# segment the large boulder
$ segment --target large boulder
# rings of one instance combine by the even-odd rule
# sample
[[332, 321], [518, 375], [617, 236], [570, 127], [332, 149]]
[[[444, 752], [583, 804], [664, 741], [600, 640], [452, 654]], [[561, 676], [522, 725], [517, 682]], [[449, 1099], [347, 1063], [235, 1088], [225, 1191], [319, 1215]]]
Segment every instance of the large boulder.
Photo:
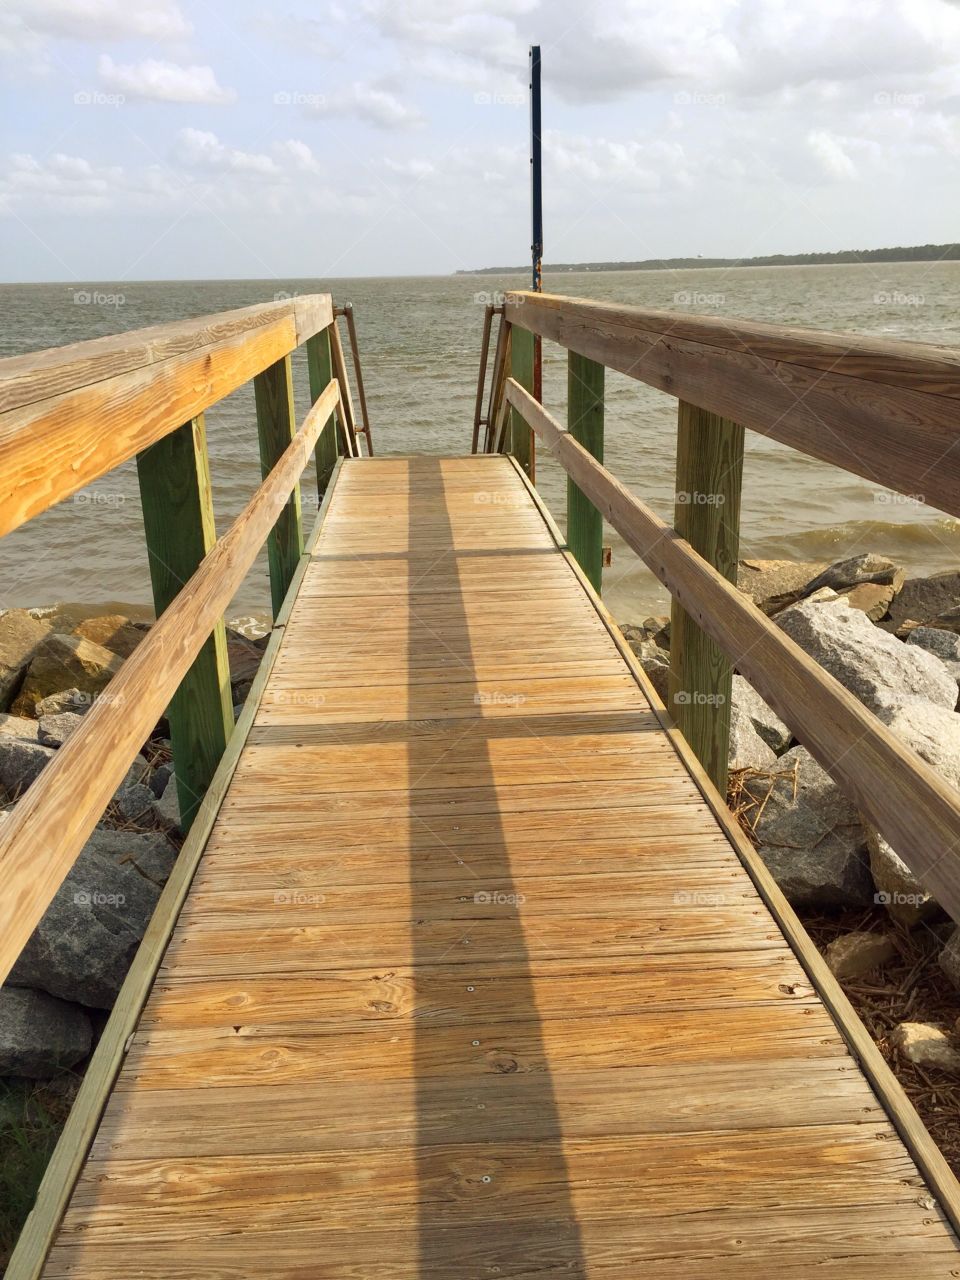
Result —
[[[888, 719], [889, 727], [896, 737], [922, 757], [948, 785], [960, 789], [960, 717], [954, 712], [930, 703], [914, 701], [897, 708]], [[886, 906], [890, 915], [901, 923], [911, 927], [937, 906], [931, 896], [903, 860], [876, 829], [864, 818], [871, 868], [877, 891], [876, 900]]]
[[960, 602], [960, 571], [952, 570], [931, 576], [908, 579], [890, 607], [890, 617], [893, 624], [898, 626], [910, 620], [922, 625], [935, 626], [942, 614], [954, 615]]
[[14, 966], [10, 980], [17, 985], [37, 988], [60, 998], [96, 1008], [111, 1008], [155, 907], [159, 894], [176, 858], [176, 850], [162, 833], [129, 833], [98, 828], [92, 834]]
[[41, 643], [52, 632], [50, 623], [37, 619], [24, 609], [10, 609], [0, 615], [0, 711], [5, 711], [10, 705], [18, 691], [25, 671], [34, 657]]
[[66, 688], [75, 688], [90, 695], [100, 693], [121, 669], [123, 660], [104, 648], [79, 636], [54, 633], [47, 637], [27, 669], [20, 692], [13, 706], [14, 713], [31, 716], [35, 714], [37, 704], [43, 699]]
[[53, 747], [60, 747], [83, 723], [83, 717], [80, 713], [69, 711], [64, 711], [54, 714], [49, 714], [39, 717], [38, 734], [39, 740], [45, 745]]
[[0, 713], [0, 738], [7, 737], [14, 737], [23, 740], [35, 742], [39, 742], [39, 729], [37, 721], [29, 718], [19, 717], [6, 713]]
[[768, 705], [743, 676], [734, 674], [732, 685], [732, 706], [734, 711], [740, 711], [748, 717], [757, 733], [775, 754], [783, 751], [789, 744], [792, 738], [791, 730]]
[[57, 715], [67, 712], [83, 716], [94, 705], [95, 695], [73, 688], [59, 691], [40, 700], [34, 708], [34, 713], [38, 720], [47, 715]]
[[739, 590], [748, 596], [764, 612], [771, 614], [795, 601], [812, 578], [826, 568], [824, 562], [808, 562], [788, 560], [767, 560], [745, 559], [738, 563], [737, 585]]
[[920, 647], [940, 659], [960, 686], [960, 635], [951, 631], [921, 625], [911, 630], [906, 640], [907, 645]]
[[74, 634], [105, 648], [121, 658], [128, 658], [148, 633], [148, 628], [134, 624], [127, 618], [121, 615], [105, 615], [86, 619], [74, 628]]
[[865, 857], [865, 838], [857, 810], [805, 748], [797, 746], [778, 759], [778, 772], [796, 768], [796, 790], [791, 777], [779, 778], [766, 802], [756, 828], [760, 854], [789, 901], [800, 907], [836, 908], [864, 906], [873, 900], [873, 885]]
[[776, 620], [787, 635], [871, 710], [887, 719], [898, 706], [912, 699], [926, 700], [953, 710], [957, 701], [957, 685], [940, 660], [918, 647], [907, 645], [873, 625], [866, 615], [842, 599], [833, 602], [821, 603], [806, 601], [788, 608]]
[[7, 985], [0, 989], [0, 1076], [13, 1076], [47, 1080], [58, 1072], [74, 1066], [89, 1054], [92, 1041], [92, 1025], [89, 1017], [82, 1009], [38, 991]]
[[22, 794], [38, 776], [54, 754], [54, 749], [24, 737], [8, 734], [0, 734], [0, 786], [11, 800]]

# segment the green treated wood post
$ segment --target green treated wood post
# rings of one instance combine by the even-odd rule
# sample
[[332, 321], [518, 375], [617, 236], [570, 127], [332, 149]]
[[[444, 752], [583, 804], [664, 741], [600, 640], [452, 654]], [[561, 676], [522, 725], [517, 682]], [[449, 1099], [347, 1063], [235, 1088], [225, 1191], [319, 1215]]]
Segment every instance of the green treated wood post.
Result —
[[[737, 574], [744, 437], [744, 427], [693, 405], [679, 401], [675, 520], [675, 529], [705, 559], [730, 581], [736, 583]], [[731, 711], [732, 665], [719, 648], [674, 599], [672, 604], [668, 709], [706, 771], [722, 795], [726, 794]]]
[[[216, 541], [204, 421], [202, 415], [177, 429], [138, 455], [137, 465], [155, 610], [158, 618], [168, 607]], [[224, 622], [220, 619], [175, 693], [167, 711], [183, 832], [188, 831], [235, 726]]]
[[[568, 403], [567, 416], [569, 433], [598, 461], [603, 462], [604, 416], [604, 386], [605, 370], [603, 365], [570, 351], [568, 355]], [[602, 543], [602, 516], [594, 505], [568, 476], [567, 485], [567, 544], [596, 591], [601, 592], [603, 548]]]
[[[254, 378], [254, 385], [262, 475], [265, 479], [290, 444], [296, 433], [291, 357], [287, 355]], [[267, 541], [273, 613], [274, 619], [278, 615], [303, 551], [303, 539], [300, 488], [297, 484]]]
[[[511, 325], [511, 364], [510, 375], [527, 391], [533, 394], [534, 386], [534, 364], [535, 338], [532, 333], [515, 325]], [[533, 432], [516, 409], [510, 408], [511, 452], [530, 479], [534, 475]]]
[[[315, 403], [333, 377], [333, 362], [329, 330], [324, 330], [307, 339], [306, 346], [311, 403]], [[318, 499], [322, 503], [333, 470], [340, 452], [335, 411], [319, 436], [315, 450], [315, 459], [317, 475]]]

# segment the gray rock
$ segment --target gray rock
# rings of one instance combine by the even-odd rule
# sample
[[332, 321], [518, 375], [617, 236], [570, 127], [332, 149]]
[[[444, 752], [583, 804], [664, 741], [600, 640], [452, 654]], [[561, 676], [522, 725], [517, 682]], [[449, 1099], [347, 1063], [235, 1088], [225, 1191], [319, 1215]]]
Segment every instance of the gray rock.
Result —
[[732, 706], [734, 711], [740, 710], [748, 716], [758, 734], [775, 754], [783, 751], [789, 744], [793, 735], [789, 728], [768, 705], [744, 677], [734, 674], [732, 688]]
[[41, 992], [7, 985], [0, 989], [0, 1076], [13, 1076], [45, 1080], [60, 1071], [74, 1066], [89, 1054], [92, 1041], [92, 1029], [90, 1018], [82, 1009]]
[[885, 719], [899, 706], [911, 699], [924, 699], [952, 710], [958, 700], [956, 683], [939, 660], [919, 647], [907, 645], [872, 624], [866, 615], [842, 599], [831, 603], [804, 602], [790, 607], [778, 616], [777, 621], [785, 633], [870, 709]]
[[946, 630], [924, 626], [919, 626], [911, 630], [906, 640], [907, 645], [915, 645], [933, 654], [942, 661], [956, 681], [960, 684], [960, 635]]
[[127, 787], [140, 783], [144, 783], [148, 781], [150, 771], [148, 762], [142, 754], [138, 754], [131, 763], [123, 780], [117, 792]]
[[729, 749], [728, 758], [730, 769], [736, 770], [748, 768], [767, 770], [776, 765], [776, 754], [757, 731], [750, 717], [743, 708], [734, 703], [731, 708]]
[[64, 711], [59, 713], [40, 716], [38, 734], [40, 742], [47, 746], [60, 747], [83, 722], [83, 716], [75, 712]]
[[7, 709], [18, 691], [25, 671], [45, 638], [52, 630], [51, 623], [36, 619], [24, 609], [10, 609], [0, 615], [0, 712]]
[[149, 785], [156, 798], [161, 798], [168, 782], [173, 773], [173, 766], [169, 763], [165, 763], [158, 766], [153, 772], [149, 780]]
[[[954, 712], [930, 703], [915, 701], [898, 708], [888, 719], [889, 728], [898, 738], [915, 751], [950, 785], [960, 789], [960, 717]], [[907, 865], [874, 827], [865, 821], [871, 869], [877, 890], [876, 900], [886, 906], [889, 914], [903, 924], [911, 926], [930, 913], [937, 905]]]
[[833, 974], [839, 978], [855, 979], [865, 976], [895, 959], [898, 953], [890, 935], [872, 931], [856, 931], [840, 935], [825, 948], [824, 957]]
[[750, 597], [765, 613], [771, 614], [795, 601], [807, 583], [826, 566], [821, 562], [798, 562], [791, 560], [766, 560], [744, 559], [739, 562], [737, 584], [739, 590]]
[[176, 851], [163, 833], [127, 833], [98, 828], [92, 834], [14, 966], [10, 980], [17, 985], [38, 988], [60, 998], [96, 1008], [110, 1009], [155, 907], [161, 888], [176, 858]]
[[145, 825], [152, 825], [158, 819], [157, 801], [150, 787], [139, 781], [118, 789], [113, 798], [113, 802], [123, 818], [130, 822]]
[[23, 793], [36, 778], [54, 754], [54, 750], [35, 741], [10, 735], [0, 735], [0, 785], [12, 799]]
[[180, 808], [176, 776], [171, 774], [164, 789], [162, 796], [156, 802], [156, 809], [162, 821], [172, 827], [180, 827]]
[[0, 713], [0, 736], [11, 736], [27, 741], [39, 742], [38, 732], [39, 727], [36, 720], [15, 716], [5, 713]]
[[948, 571], [935, 575], [907, 580], [890, 608], [890, 619], [898, 626], [909, 620], [928, 625], [943, 614], [955, 611], [960, 602], [960, 571]]
[[868, 583], [893, 585], [903, 582], [903, 571], [892, 561], [885, 557], [871, 553], [865, 553], [851, 558], [833, 563], [806, 584], [801, 594], [804, 598], [824, 587], [840, 591]]
[[941, 952], [939, 958], [939, 963], [943, 971], [956, 988], [960, 991], [960, 929], [956, 929]]
[[834, 908], [865, 905], [873, 900], [873, 885], [865, 858], [865, 836], [855, 808], [805, 748], [797, 746], [778, 761], [778, 770], [788, 770], [797, 765], [796, 799], [790, 779], [779, 780], [768, 800], [756, 830], [760, 845], [759, 852], [788, 899], [796, 905]]
[[658, 627], [658, 634], [662, 634], [663, 628], [658, 626], [661, 622], [669, 622], [665, 619], [649, 618], [643, 626], [626, 625], [623, 629], [624, 636], [659, 697], [666, 705], [668, 693], [669, 667], [669, 651], [653, 640], [650, 627]]
[[49, 715], [55, 715], [65, 712], [72, 712], [82, 716], [94, 705], [95, 695], [73, 688], [52, 694], [42, 699], [36, 704], [35, 713], [38, 718]]

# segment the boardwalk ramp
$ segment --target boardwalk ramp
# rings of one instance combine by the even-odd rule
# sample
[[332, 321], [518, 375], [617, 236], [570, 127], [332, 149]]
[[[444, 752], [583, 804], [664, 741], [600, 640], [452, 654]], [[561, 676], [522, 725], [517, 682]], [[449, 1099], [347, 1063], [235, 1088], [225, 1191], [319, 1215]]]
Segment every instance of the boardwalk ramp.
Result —
[[902, 1136], [910, 1130], [876, 1089], [788, 913], [746, 851], [512, 458], [347, 458], [339, 464], [242, 751], [42, 1272], [48, 1280], [236, 1280], [253, 1275], [281, 1280], [476, 1280], [545, 1277], [661, 1280], [956, 1277], [958, 1246]]

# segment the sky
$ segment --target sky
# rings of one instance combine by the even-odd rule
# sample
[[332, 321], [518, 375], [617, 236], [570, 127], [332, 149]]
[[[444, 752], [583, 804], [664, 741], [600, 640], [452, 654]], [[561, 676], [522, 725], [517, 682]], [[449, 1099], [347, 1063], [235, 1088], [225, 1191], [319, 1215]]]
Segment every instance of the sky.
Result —
[[634, 259], [676, 256], [740, 256], [953, 241], [960, 221], [960, 0], [336, 0], [3, 0], [0, 12], [0, 278], [6, 281], [304, 277], [427, 274], [526, 262], [529, 255], [528, 46], [539, 42], [543, 61], [545, 262]]

